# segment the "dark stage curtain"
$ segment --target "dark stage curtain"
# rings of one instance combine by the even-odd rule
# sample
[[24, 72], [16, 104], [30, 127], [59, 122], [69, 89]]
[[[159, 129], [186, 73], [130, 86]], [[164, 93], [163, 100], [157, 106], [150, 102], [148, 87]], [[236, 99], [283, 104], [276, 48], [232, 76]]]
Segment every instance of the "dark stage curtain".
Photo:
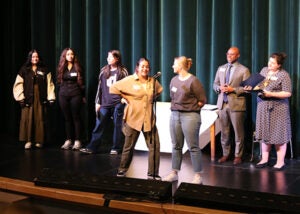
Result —
[[[293, 132], [293, 141], [295, 149], [300, 142], [299, 104], [299, 73], [300, 37], [299, 22], [300, 18], [299, 11], [300, 5], [299, 0], [41, 0], [9, 0], [1, 3], [1, 22], [2, 32], [1, 47], [3, 55], [3, 62], [0, 88], [1, 104], [1, 132], [18, 135], [19, 107], [12, 97], [12, 86], [19, 68], [25, 61], [28, 51], [33, 48], [40, 50], [44, 60], [55, 77], [57, 65], [61, 51], [66, 47], [71, 47], [76, 50], [86, 72], [87, 101], [83, 113], [85, 125], [86, 138], [88, 138], [94, 124], [94, 98], [97, 86], [97, 78], [100, 67], [106, 64], [107, 52], [112, 49], [120, 49], [123, 57], [123, 62], [132, 74], [137, 59], [144, 56], [150, 59], [152, 69], [151, 74], [161, 71], [162, 75], [159, 80], [165, 88], [160, 100], [169, 102], [169, 80], [174, 76], [172, 68], [174, 57], [184, 55], [193, 58], [193, 65], [191, 71], [201, 80], [205, 87], [209, 104], [215, 104], [217, 95], [211, 90], [217, 66], [226, 62], [225, 53], [230, 46], [238, 46], [241, 52], [240, 62], [250, 68], [251, 72], [259, 72], [263, 66], [267, 65], [269, 55], [273, 52], [285, 51], [288, 56], [284, 67], [290, 73], [293, 84], [293, 94], [290, 100]], [[62, 116], [57, 104], [52, 111], [51, 122], [55, 135], [62, 136]], [[249, 106], [246, 127], [254, 127], [256, 110], [256, 100], [253, 96], [249, 101]], [[251, 133], [246, 139], [251, 140]], [[296, 149], [297, 154], [300, 149]]]

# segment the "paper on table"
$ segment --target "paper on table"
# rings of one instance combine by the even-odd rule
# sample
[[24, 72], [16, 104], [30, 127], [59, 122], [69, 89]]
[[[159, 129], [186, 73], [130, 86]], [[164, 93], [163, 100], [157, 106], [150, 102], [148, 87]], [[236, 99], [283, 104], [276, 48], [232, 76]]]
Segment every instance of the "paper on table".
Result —
[[207, 104], [205, 104], [202, 108], [201, 110], [217, 110], [218, 109], [217, 105]]

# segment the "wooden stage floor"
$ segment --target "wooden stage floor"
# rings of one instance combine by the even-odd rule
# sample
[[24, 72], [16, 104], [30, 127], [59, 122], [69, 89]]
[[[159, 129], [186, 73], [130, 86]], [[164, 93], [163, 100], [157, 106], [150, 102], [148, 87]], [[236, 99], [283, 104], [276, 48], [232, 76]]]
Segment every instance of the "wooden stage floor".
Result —
[[[40, 176], [43, 169], [48, 168], [68, 172], [79, 172], [83, 174], [115, 177], [120, 160], [121, 155], [108, 155], [107, 148], [94, 155], [86, 155], [76, 151], [65, 151], [60, 149], [60, 145], [47, 145], [42, 149], [23, 150], [23, 145], [11, 137], [3, 136], [0, 145], [0, 211], [9, 205], [32, 206], [37, 207], [45, 213], [158, 213], [228, 213], [237, 212], [258, 213], [260, 208], [252, 204], [246, 209], [238, 207], [239, 199], [234, 200], [233, 204], [222, 205], [228, 196], [224, 197], [224, 201], [211, 203], [208, 199], [197, 205], [178, 202], [172, 198], [167, 201], [156, 201], [131, 197], [124, 200], [120, 197], [107, 199], [104, 193], [80, 191], [69, 189], [38, 186], [34, 184], [34, 179]], [[275, 171], [270, 167], [262, 169], [256, 169], [254, 165], [257, 159], [250, 163], [250, 156], [246, 154], [243, 163], [237, 166], [233, 166], [232, 161], [222, 164], [210, 161], [209, 148], [204, 148], [202, 153], [203, 167], [203, 186], [211, 188], [212, 192], [217, 191], [228, 191], [238, 194], [253, 194], [257, 197], [275, 197], [280, 196], [282, 201], [297, 200], [294, 205], [300, 207], [300, 169], [300, 162], [296, 159], [286, 159], [286, 168], [282, 171]], [[135, 151], [131, 166], [126, 177], [147, 180], [147, 163], [148, 153], [143, 151]], [[172, 184], [172, 195], [174, 196], [181, 184], [188, 184], [193, 179], [193, 172], [188, 151], [184, 156], [181, 170], [179, 174], [179, 181]], [[165, 176], [171, 171], [171, 154], [161, 152], [160, 175]], [[270, 199], [265, 203], [270, 203], [270, 207], [276, 211], [276, 200]], [[269, 164], [274, 164], [274, 157]], [[219, 150], [217, 157], [221, 155]], [[256, 203], [252, 201], [249, 200], [249, 203]], [[198, 200], [197, 195], [194, 200]]]

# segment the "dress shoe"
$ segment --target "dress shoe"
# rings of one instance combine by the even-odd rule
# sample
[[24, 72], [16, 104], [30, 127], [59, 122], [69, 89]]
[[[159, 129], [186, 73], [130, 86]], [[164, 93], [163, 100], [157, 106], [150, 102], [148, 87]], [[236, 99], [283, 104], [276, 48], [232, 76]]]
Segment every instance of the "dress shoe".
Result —
[[148, 173], [147, 176], [149, 180], [162, 180], [161, 176], [157, 175], [155, 175]]
[[86, 154], [93, 154], [96, 153], [92, 150], [88, 148], [81, 148], [79, 151]]
[[227, 161], [228, 157], [229, 156], [222, 156], [218, 161], [218, 163], [223, 163]]
[[118, 177], [126, 177], [126, 171], [118, 171], [117, 176]]
[[255, 168], [264, 168], [268, 166], [268, 162], [264, 162], [266, 163], [257, 164], [256, 163]]
[[282, 166], [278, 168], [277, 167], [273, 167], [271, 168], [275, 171], [281, 171], [285, 169], [285, 165]]
[[239, 157], [235, 157], [233, 163], [235, 165], [241, 164], [242, 162], [241, 158]]

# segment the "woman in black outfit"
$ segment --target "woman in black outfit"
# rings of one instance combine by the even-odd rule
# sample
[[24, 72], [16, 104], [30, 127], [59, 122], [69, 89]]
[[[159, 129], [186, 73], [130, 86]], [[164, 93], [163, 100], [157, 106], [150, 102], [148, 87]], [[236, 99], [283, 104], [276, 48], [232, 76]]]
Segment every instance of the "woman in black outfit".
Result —
[[[61, 54], [59, 63], [57, 69], [57, 81], [59, 88], [59, 103], [65, 118], [66, 140], [61, 149], [68, 149], [79, 150], [81, 147], [81, 136], [82, 122], [80, 116], [81, 109], [83, 102], [85, 102], [85, 89], [84, 85], [83, 72], [82, 68], [74, 51], [70, 48], [65, 48]], [[72, 134], [74, 129], [74, 135]], [[74, 145], [72, 142], [74, 139]]]

